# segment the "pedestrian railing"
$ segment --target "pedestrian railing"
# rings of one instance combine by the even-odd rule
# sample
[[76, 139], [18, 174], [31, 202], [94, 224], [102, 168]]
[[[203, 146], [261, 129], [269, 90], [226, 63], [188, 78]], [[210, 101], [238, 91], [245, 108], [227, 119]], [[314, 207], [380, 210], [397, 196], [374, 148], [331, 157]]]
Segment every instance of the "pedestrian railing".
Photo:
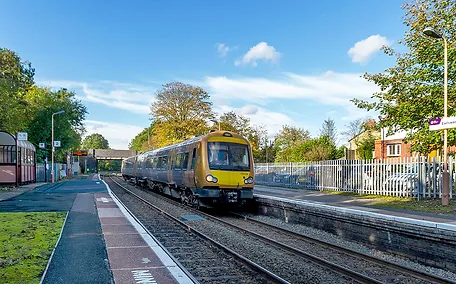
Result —
[[[255, 183], [261, 185], [310, 189], [319, 190], [328, 190], [352, 192], [362, 194], [384, 195], [423, 198], [441, 198], [442, 163], [435, 159], [430, 161], [423, 157], [412, 157], [408, 158], [399, 158], [380, 160], [337, 160], [302, 163], [255, 163]], [[450, 199], [455, 194], [456, 160], [449, 158], [450, 184]]]

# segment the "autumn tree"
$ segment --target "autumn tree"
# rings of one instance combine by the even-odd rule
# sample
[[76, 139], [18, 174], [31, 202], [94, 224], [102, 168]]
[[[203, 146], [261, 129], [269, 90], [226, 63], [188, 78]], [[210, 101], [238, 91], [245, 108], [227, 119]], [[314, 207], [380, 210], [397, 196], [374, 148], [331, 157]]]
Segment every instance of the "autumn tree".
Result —
[[156, 96], [156, 100], [151, 104], [151, 113], [152, 121], [158, 123], [154, 130], [154, 138], [160, 146], [163, 146], [182, 141], [191, 137], [200, 135], [208, 131], [208, 127], [207, 122], [214, 117], [212, 110], [212, 103], [209, 101], [210, 97], [206, 91], [200, 87], [190, 85], [179, 82], [171, 82], [163, 85], [162, 89], [159, 90]]
[[143, 152], [158, 148], [158, 144], [156, 140], [153, 138], [158, 138], [156, 137], [158, 136], [154, 135], [154, 130], [155, 126], [159, 123], [155, 122], [135, 136], [132, 140], [129, 145], [129, 149], [138, 151], [139, 152]]
[[[429, 131], [428, 121], [432, 118], [443, 116], [443, 45], [442, 41], [423, 35], [423, 30], [427, 27], [433, 28], [445, 37], [449, 41], [448, 50], [448, 116], [456, 115], [455, 105], [456, 99], [456, 48], [454, 43], [456, 39], [456, 30], [454, 26], [456, 19], [456, 2], [451, 0], [416, 0], [405, 4], [402, 8], [406, 12], [402, 22], [408, 27], [403, 39], [397, 42], [405, 47], [405, 52], [397, 52], [393, 48], [384, 46], [383, 50], [387, 55], [396, 58], [396, 64], [382, 73], [373, 74], [367, 73], [363, 77], [379, 86], [380, 91], [373, 94], [370, 100], [353, 99], [354, 103], [360, 108], [379, 112], [383, 118], [379, 127], [387, 127], [390, 133], [395, 131], [404, 130], [408, 133], [404, 141], [411, 143], [411, 150], [425, 154], [434, 149], [442, 149], [441, 131]], [[449, 145], [456, 145], [456, 130], [450, 130], [448, 138]]]
[[93, 134], [86, 136], [83, 141], [81, 145], [82, 150], [83, 149], [109, 149], [109, 144], [108, 140], [104, 138], [104, 136], [98, 133], [93, 133]]

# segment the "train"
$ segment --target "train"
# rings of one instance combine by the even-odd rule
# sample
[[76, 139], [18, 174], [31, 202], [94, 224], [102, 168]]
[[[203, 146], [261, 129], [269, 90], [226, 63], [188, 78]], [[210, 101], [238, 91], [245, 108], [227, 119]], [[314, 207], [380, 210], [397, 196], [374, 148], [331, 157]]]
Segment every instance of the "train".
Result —
[[123, 178], [136, 184], [178, 199], [183, 203], [199, 208], [206, 207], [212, 208], [220, 206], [249, 206], [253, 200], [254, 178], [254, 163], [251, 146], [248, 140], [239, 134], [229, 131], [213, 130], [207, 134], [191, 138], [182, 142], [146, 152], [122, 160], [121, 173]]

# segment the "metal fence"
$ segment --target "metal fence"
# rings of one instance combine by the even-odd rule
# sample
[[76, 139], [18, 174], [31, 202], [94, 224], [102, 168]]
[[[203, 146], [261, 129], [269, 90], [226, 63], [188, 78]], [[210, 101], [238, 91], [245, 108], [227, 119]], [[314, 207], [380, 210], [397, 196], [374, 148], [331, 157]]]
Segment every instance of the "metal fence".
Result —
[[[39, 182], [50, 182], [51, 180], [51, 165], [47, 163], [47, 169], [45, 173], [45, 165], [43, 164], [36, 164], [36, 181]], [[66, 176], [66, 164], [54, 163], [55, 171], [54, 169], [55, 175], [55, 181], [57, 181], [61, 179]]]
[[[352, 192], [363, 194], [383, 195], [424, 198], [441, 198], [442, 163], [434, 159], [429, 161], [424, 157], [412, 157], [410, 158], [399, 158], [383, 160], [338, 160], [302, 163], [261, 163], [255, 164], [255, 183], [261, 185], [322, 190], [328, 190]], [[456, 192], [455, 188], [456, 174], [456, 164], [454, 159], [449, 159], [450, 183], [450, 199]]]

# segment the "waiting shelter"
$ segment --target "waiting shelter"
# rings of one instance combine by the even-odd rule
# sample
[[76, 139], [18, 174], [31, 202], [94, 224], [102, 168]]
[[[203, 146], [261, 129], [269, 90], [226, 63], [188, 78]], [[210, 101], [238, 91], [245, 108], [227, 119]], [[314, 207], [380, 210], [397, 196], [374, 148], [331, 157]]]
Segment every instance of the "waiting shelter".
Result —
[[5, 131], [0, 130], [0, 184], [13, 184], [18, 185], [36, 182], [36, 148], [32, 143], [26, 140], [19, 140], [13, 135]]

